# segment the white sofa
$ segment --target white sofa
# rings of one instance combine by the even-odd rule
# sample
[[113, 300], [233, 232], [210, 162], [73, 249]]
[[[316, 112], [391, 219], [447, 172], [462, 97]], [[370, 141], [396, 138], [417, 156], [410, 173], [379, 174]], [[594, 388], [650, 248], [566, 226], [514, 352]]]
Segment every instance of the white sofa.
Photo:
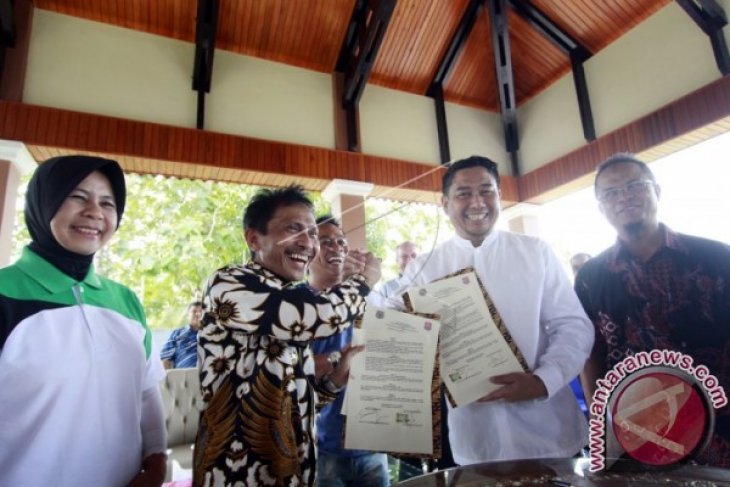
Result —
[[191, 470], [193, 449], [199, 422], [200, 413], [203, 407], [200, 389], [198, 369], [193, 368], [167, 370], [166, 378], [161, 381], [160, 386], [168, 436], [168, 460], [166, 481], [173, 480], [173, 465], [176, 461], [179, 467], [186, 470]]

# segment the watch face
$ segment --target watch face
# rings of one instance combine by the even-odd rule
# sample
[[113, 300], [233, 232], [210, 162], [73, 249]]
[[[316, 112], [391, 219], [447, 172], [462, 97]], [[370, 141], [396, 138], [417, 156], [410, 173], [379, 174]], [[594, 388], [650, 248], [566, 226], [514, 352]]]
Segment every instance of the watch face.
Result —
[[699, 453], [706, 444], [712, 431], [713, 422], [713, 412], [706, 395], [693, 378], [681, 371], [659, 367], [654, 367], [631, 376], [617, 389], [611, 412], [612, 430], [617, 441], [623, 450], [634, 459], [645, 464], [660, 466], [669, 465], [681, 462]]

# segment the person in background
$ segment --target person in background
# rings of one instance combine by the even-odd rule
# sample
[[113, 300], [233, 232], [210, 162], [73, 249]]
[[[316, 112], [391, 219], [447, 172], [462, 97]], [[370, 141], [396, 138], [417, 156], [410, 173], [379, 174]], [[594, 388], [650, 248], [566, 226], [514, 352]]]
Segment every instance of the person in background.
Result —
[[91, 156], [63, 156], [47, 160], [35, 170], [26, 193], [25, 220], [32, 240], [16, 263], [0, 270], [0, 485], [5, 486], [105, 487], [162, 485], [166, 466], [166, 432], [158, 383], [165, 375], [159, 360], [151, 352], [151, 336], [141, 304], [131, 290], [94, 272], [93, 256], [107, 244], [118, 228], [127, 199], [123, 171], [115, 161]]
[[160, 353], [163, 365], [165, 369], [178, 368], [189, 368], [197, 366], [197, 342], [198, 332], [201, 326], [202, 312], [202, 301], [194, 301], [188, 305], [188, 325], [174, 330]]
[[[388, 461], [386, 454], [367, 451], [344, 449], [342, 445], [344, 428], [344, 416], [340, 413], [345, 395], [343, 389], [334, 401], [323, 406], [317, 417], [317, 442], [318, 452], [316, 478], [316, 487], [343, 487], [348, 486], [371, 487], [387, 487], [389, 483]], [[340, 283], [345, 270], [348, 251], [348, 244], [339, 222], [329, 214], [316, 219], [319, 231], [320, 252], [310, 265], [308, 283], [316, 292], [322, 292]], [[311, 348], [315, 356], [315, 373], [318, 378], [327, 375], [336, 383], [344, 384], [348, 378], [342, 371], [349, 371], [349, 363], [352, 356], [362, 350], [362, 347], [352, 347], [352, 326], [328, 338], [313, 341]]]
[[206, 407], [202, 413], [194, 451], [193, 486], [243, 485], [313, 486], [316, 467], [314, 431], [316, 397], [323, 401], [333, 400], [343, 385], [328, 375], [316, 380], [314, 362], [309, 344], [316, 338], [324, 338], [343, 331], [365, 311], [365, 297], [380, 276], [380, 262], [370, 253], [354, 255], [356, 262], [340, 284], [318, 293], [297, 284], [319, 252], [319, 239], [311, 202], [297, 185], [274, 190], [265, 189], [256, 194], [245, 209], [243, 220], [244, 236], [253, 258], [245, 265], [230, 265], [216, 271], [209, 279], [204, 295], [203, 327], [199, 333], [198, 354], [202, 396]]
[[572, 256], [570, 260], [571, 270], [572, 268], [573, 277], [577, 276], [578, 272], [587, 261], [591, 259], [591, 255], [587, 253], [577, 253]]
[[[657, 213], [661, 190], [650, 168], [632, 154], [620, 153], [599, 164], [596, 173], [594, 187], [600, 210], [617, 232], [617, 241], [614, 245], [586, 263], [576, 276], [575, 289], [596, 330], [597, 340], [582, 375], [583, 386], [589, 400], [596, 388], [596, 381], [620, 361], [638, 352], [665, 349], [678, 351], [690, 356], [696, 365], [705, 365], [727, 391], [730, 386], [730, 246], [713, 240], [677, 233], [658, 220]], [[715, 466], [730, 467], [730, 405], [716, 411], [715, 429], [709, 446], [697, 460]]]
[[586, 418], [581, 414], [568, 384], [582, 369], [593, 343], [593, 327], [584, 312], [559, 261], [547, 244], [537, 238], [500, 231], [495, 228], [500, 212], [500, 180], [496, 163], [484, 157], [474, 156], [451, 163], [443, 176], [443, 208], [456, 230], [456, 235], [427, 254], [422, 254], [407, 267], [401, 280], [404, 284], [422, 285], [468, 267], [473, 268], [491, 297], [514, 341], [521, 351], [529, 367], [529, 371], [495, 376], [490, 379], [501, 387], [475, 402], [448, 410], [449, 439], [455, 462], [460, 465], [491, 461], [537, 458], [569, 457], [578, 453], [587, 441], [588, 432]]
[[399, 276], [383, 283], [381, 286], [376, 286], [375, 291], [381, 294], [384, 298], [389, 298], [394, 296], [399, 288], [399, 279], [408, 264], [418, 256], [418, 246], [414, 243], [410, 241], [405, 241], [396, 246], [396, 259], [399, 269]]

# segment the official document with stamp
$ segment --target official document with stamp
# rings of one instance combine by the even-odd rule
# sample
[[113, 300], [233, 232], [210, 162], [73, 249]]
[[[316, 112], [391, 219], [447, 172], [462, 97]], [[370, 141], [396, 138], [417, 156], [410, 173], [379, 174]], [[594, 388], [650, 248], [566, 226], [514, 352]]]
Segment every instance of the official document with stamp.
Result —
[[513, 372], [524, 372], [528, 370], [525, 360], [511, 337], [496, 308], [473, 270], [469, 268], [423, 286], [411, 288], [405, 295], [406, 304], [416, 312], [440, 315], [441, 325], [439, 355], [441, 376], [456, 406], [468, 404], [502, 386], [491, 383], [490, 377]]
[[[429, 456], [434, 454], [434, 395], [432, 387], [440, 324], [436, 319], [392, 310], [369, 307], [364, 315], [359, 340], [364, 340], [365, 350], [353, 358], [345, 403], [342, 412], [347, 416], [345, 430], [345, 448], [399, 453], [411, 453]], [[436, 404], [438, 409], [438, 394], [435, 394]]]

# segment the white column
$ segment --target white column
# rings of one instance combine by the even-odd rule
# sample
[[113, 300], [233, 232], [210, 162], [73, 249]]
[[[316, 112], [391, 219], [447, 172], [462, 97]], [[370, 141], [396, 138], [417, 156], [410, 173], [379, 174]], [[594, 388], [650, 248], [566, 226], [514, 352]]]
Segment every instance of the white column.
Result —
[[503, 211], [501, 217], [506, 220], [510, 231], [531, 236], [540, 237], [540, 217], [541, 206], [529, 203], [519, 203]]
[[21, 174], [34, 170], [37, 164], [23, 143], [19, 142], [0, 139], [0, 268], [10, 264], [10, 255], [12, 247], [12, 239], [15, 222], [16, 201]]
[[333, 216], [341, 221], [343, 231], [347, 238], [351, 249], [361, 248], [366, 250], [365, 214], [364, 205], [365, 197], [372, 192], [374, 185], [370, 183], [338, 179], [334, 179], [322, 192], [323, 198], [331, 204]]

